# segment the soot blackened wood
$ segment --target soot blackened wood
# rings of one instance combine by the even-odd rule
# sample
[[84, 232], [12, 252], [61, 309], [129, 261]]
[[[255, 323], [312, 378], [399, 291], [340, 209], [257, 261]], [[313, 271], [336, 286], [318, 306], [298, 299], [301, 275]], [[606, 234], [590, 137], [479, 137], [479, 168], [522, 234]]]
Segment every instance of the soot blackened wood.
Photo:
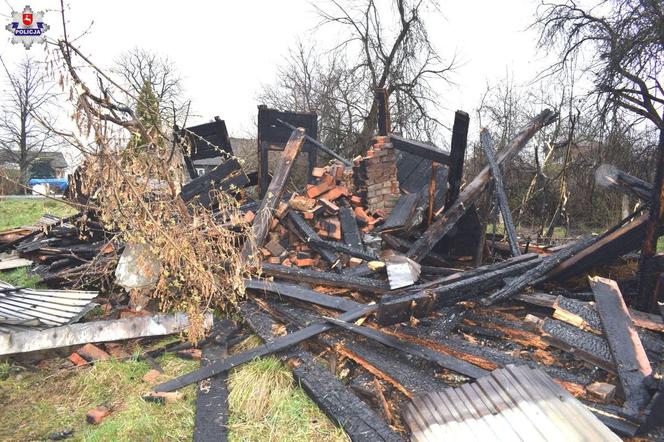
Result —
[[247, 241], [243, 247], [242, 252], [242, 257], [246, 258], [257, 251], [256, 250], [262, 246], [267, 236], [274, 212], [281, 198], [294, 161], [302, 146], [304, 139], [304, 129], [299, 128], [294, 130], [284, 150], [278, 163], [273, 177], [268, 187], [252, 225], [252, 230], [254, 237], [254, 241]]
[[353, 289], [378, 294], [382, 294], [389, 291], [389, 286], [386, 282], [359, 277], [354, 277], [327, 272], [322, 272], [309, 269], [288, 267], [276, 264], [263, 263], [261, 267], [264, 274], [270, 276], [287, 280], [315, 284], [327, 285], [335, 287]]
[[491, 170], [497, 199], [503, 219], [509, 242], [512, 255], [517, 256], [521, 254], [512, 217], [506, 192], [505, 190], [503, 177], [499, 166], [496, 161], [493, 141], [487, 129], [483, 129], [481, 133], [481, 143]]
[[[427, 255], [440, 240], [444, 236], [450, 231], [468, 209], [479, 197], [486, 188], [490, 180], [491, 174], [489, 166], [486, 166], [464, 189], [456, 200], [442, 215], [438, 220], [431, 224], [414, 244], [408, 252], [410, 258], [418, 262]], [[523, 148], [532, 137], [543, 127], [554, 121], [555, 114], [550, 110], [545, 110], [526, 125], [506, 147], [497, 158], [498, 165], [507, 162]]]
[[455, 322], [448, 324], [443, 323], [444, 332], [440, 333], [436, 325], [428, 327], [403, 328], [404, 332], [415, 337], [418, 343], [432, 346], [456, 357], [482, 367], [487, 370], [492, 370], [509, 365], [521, 365], [525, 364], [533, 368], [541, 369], [551, 376], [562, 381], [582, 385], [590, 384], [590, 379], [560, 367], [543, 365], [531, 360], [524, 360], [499, 350], [487, 346], [474, 344], [459, 338], [456, 334], [452, 333], [450, 327], [454, 327]]
[[381, 232], [389, 232], [401, 230], [411, 222], [421, 196], [419, 193], [413, 193], [411, 194], [401, 195], [394, 208], [385, 222], [378, 230]]
[[[342, 157], [331, 149], [326, 146], [316, 139], [310, 136], [305, 134], [305, 138], [307, 142], [329, 155], [338, 160], [342, 162], [345, 166], [350, 167], [354, 166], [352, 162]], [[292, 130], [296, 130], [296, 127], [286, 121], [280, 119], [276, 119], [276, 121]]]
[[[401, 437], [390, 428], [388, 424], [325, 368], [315, 361], [313, 355], [298, 346], [286, 351], [281, 357], [291, 368], [295, 379], [308, 395], [323, 411], [329, 418], [341, 427], [353, 441], [402, 441]], [[251, 303], [245, 303], [241, 308], [241, 313], [252, 329], [266, 342], [273, 341], [276, 337], [273, 332], [276, 324], [274, 320]]]
[[453, 125], [450, 156], [448, 182], [449, 183], [445, 206], [445, 211], [455, 202], [459, 195], [463, 173], [463, 166], [467, 144], [467, 136], [469, 124], [469, 116], [466, 112], [460, 111], [456, 111]]
[[[413, 394], [431, 390], [445, 388], [447, 384], [433, 375], [438, 366], [423, 360], [415, 360], [404, 354], [396, 352], [380, 343], [352, 335], [345, 331], [340, 330], [333, 334], [329, 333], [320, 336], [316, 339], [321, 344], [334, 349], [341, 355], [349, 358], [373, 375], [391, 384], [400, 392], [409, 397]], [[289, 305], [272, 305], [273, 308], [290, 323], [300, 326], [325, 320], [312, 312]]]
[[387, 90], [384, 88], [375, 88], [374, 95], [378, 114], [377, 119], [378, 131], [378, 135], [383, 136], [387, 136], [391, 130], [391, 121], [389, 109], [389, 103]]
[[645, 384], [645, 379], [653, 372], [650, 363], [632, 321], [620, 291], [616, 282], [605, 278], [589, 278], [591, 287], [595, 295], [595, 299], [605, 335], [618, 372], [619, 377], [626, 401], [624, 406], [630, 414], [635, 414], [646, 405], [650, 397]]
[[236, 159], [229, 158], [222, 164], [218, 166], [208, 173], [193, 180], [182, 187], [180, 196], [186, 203], [196, 198], [198, 203], [209, 208], [212, 204], [209, 193], [214, 189], [218, 189], [229, 192], [233, 184], [238, 190], [248, 184], [249, 180]]
[[304, 241], [311, 244], [313, 249], [319, 253], [323, 259], [327, 261], [333, 269], [338, 270], [339, 268], [339, 260], [337, 256], [333, 251], [326, 248], [317, 246], [315, 243], [322, 240], [315, 230], [309, 226], [299, 213], [292, 210], [287, 213], [289, 223], [287, 225], [292, 228], [299, 237]]
[[[202, 442], [227, 441], [228, 403], [227, 372], [199, 383], [196, 400], [196, 410], [193, 437], [194, 442]], [[219, 363], [227, 354], [226, 345], [212, 345], [204, 347], [202, 354], [201, 366], [205, 367], [213, 363]]]
[[545, 318], [541, 326], [541, 331], [545, 334], [544, 339], [548, 342], [557, 347], [572, 354], [579, 359], [589, 362], [611, 373], [616, 373], [616, 368], [613, 362], [607, 341], [602, 337], [589, 333], [563, 322]]
[[598, 237], [589, 237], [572, 244], [545, 258], [542, 261], [538, 266], [531, 269], [518, 278], [508, 284], [502, 289], [482, 300], [482, 304], [487, 306], [499, 301], [507, 299], [517, 294], [527, 287], [534, 285], [544, 280], [547, 274], [561, 262], [585, 249], [595, 242], [596, 242]]
[[433, 310], [452, 305], [460, 301], [473, 299], [484, 294], [488, 291], [502, 285], [505, 278], [512, 277], [522, 274], [538, 264], [540, 260], [523, 254], [519, 259], [512, 262], [506, 261], [498, 265], [488, 266], [459, 274], [458, 276], [452, 275], [441, 280], [420, 285], [405, 295], [383, 298], [380, 303], [377, 318], [378, 324], [387, 325], [409, 320], [411, 316], [419, 317], [426, 316]]
[[245, 280], [244, 285], [246, 289], [273, 293], [277, 295], [338, 310], [345, 311], [353, 310], [362, 306], [360, 303], [337, 296], [326, 295], [300, 286], [263, 280]]
[[352, 324], [332, 318], [327, 318], [330, 322], [354, 333], [359, 334], [382, 344], [403, 352], [426, 360], [437, 364], [444, 368], [451, 370], [474, 379], [476, 379], [489, 373], [488, 372], [464, 361], [455, 358], [409, 342], [403, 341], [377, 330]]
[[434, 161], [441, 164], [449, 165], [449, 157], [446, 152], [436, 147], [418, 141], [410, 140], [394, 134], [390, 134], [390, 138], [394, 148], [401, 151], [410, 153], [419, 157]]
[[364, 250], [364, 247], [361, 234], [355, 217], [352, 209], [345, 207], [341, 207], [339, 210], [339, 214], [344, 244], [358, 250]]
[[[630, 222], [616, 226], [603, 234], [591, 245], [584, 250], [566, 259], [556, 266], [548, 275], [548, 279], [563, 280], [570, 277], [581, 274], [594, 267], [612, 262], [618, 257], [635, 250], [641, 245], [645, 234], [645, 226], [647, 219], [647, 213]], [[660, 230], [660, 234], [664, 233]]]
[[[270, 343], [262, 345], [242, 353], [235, 354], [223, 360], [174, 379], [159, 385], [154, 390], [158, 392], [161, 391], [165, 392], [175, 390], [210, 377], [227, 371], [235, 367], [251, 361], [253, 359], [286, 349], [305, 340], [324, 332], [333, 327], [332, 325], [325, 323], [312, 325], [295, 332], [279, 338]], [[368, 305], [355, 310], [350, 311], [339, 316], [339, 319], [346, 321], [352, 321], [373, 313], [376, 309], [376, 305]]]
[[[553, 318], [563, 321], [587, 331], [599, 334], [603, 334], [603, 326], [595, 304], [568, 298], [562, 296], [558, 296], [553, 304], [554, 312]], [[640, 327], [636, 331], [645, 349], [657, 359], [659, 359], [659, 355], [664, 355], [664, 342], [660, 336], [647, 330], [641, 329], [642, 323], [632, 315], [634, 313], [630, 311], [630, 316], [635, 326]]]
[[322, 240], [311, 240], [310, 244], [316, 247], [347, 254], [350, 256], [359, 258], [365, 260], [371, 261], [372, 260], [376, 260], [379, 258], [373, 252], [364, 250], [364, 248], [357, 248], [346, 245], [338, 242]]

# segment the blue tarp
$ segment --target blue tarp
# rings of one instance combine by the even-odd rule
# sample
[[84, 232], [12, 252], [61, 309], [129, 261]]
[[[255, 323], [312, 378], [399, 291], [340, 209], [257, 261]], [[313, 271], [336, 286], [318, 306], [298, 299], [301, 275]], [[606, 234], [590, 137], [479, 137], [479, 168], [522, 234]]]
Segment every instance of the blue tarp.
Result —
[[68, 180], [65, 178], [33, 178], [28, 181], [28, 185], [31, 187], [38, 184], [48, 184], [49, 186], [58, 188], [62, 192], [66, 191], [68, 187]]

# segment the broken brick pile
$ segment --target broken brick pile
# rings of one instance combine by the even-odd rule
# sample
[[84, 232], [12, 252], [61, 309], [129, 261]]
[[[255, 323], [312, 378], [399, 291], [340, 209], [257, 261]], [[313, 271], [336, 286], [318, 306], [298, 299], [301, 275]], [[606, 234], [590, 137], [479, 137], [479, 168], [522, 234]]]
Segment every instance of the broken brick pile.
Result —
[[400, 194], [397, 173], [397, 160], [395, 150], [388, 136], [378, 136], [373, 139], [371, 148], [367, 151], [366, 156], [356, 158], [354, 168], [354, 182], [357, 194], [361, 196], [369, 212], [376, 213], [381, 213], [384, 217], [388, 216], [395, 206]]

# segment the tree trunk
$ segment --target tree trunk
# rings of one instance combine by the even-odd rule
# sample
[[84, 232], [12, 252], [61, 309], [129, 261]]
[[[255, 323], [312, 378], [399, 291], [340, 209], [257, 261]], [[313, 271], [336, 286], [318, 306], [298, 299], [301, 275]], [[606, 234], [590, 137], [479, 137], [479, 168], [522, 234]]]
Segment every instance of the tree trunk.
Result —
[[658, 271], [651, 263], [652, 259], [657, 251], [658, 232], [664, 221], [664, 129], [660, 129], [660, 135], [658, 144], [657, 165], [654, 184], [652, 205], [650, 209], [649, 216], [646, 226], [646, 233], [641, 252], [639, 293], [638, 302], [638, 307], [645, 311], [657, 312], [658, 303], [657, 294], [655, 289], [658, 276]]

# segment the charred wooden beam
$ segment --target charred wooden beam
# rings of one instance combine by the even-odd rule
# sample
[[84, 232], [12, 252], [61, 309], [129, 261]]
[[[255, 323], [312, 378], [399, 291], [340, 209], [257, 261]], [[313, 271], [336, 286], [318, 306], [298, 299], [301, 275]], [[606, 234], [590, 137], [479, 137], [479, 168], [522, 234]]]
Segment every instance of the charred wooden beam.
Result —
[[391, 130], [391, 121], [389, 107], [388, 93], [386, 89], [377, 87], [374, 91], [375, 100], [378, 116], [377, 114], [378, 136], [387, 136]]
[[[562, 280], [585, 272], [593, 267], [608, 263], [623, 255], [639, 248], [645, 236], [645, 227], [648, 215], [644, 214], [632, 221], [620, 224], [601, 235], [596, 242], [578, 253], [564, 260], [551, 270], [547, 276], [551, 280]], [[660, 234], [664, 232], [660, 230]]]
[[334, 287], [353, 289], [378, 294], [382, 294], [390, 290], [389, 286], [386, 282], [359, 277], [353, 277], [327, 272], [316, 271], [311, 269], [289, 267], [276, 264], [263, 263], [261, 267], [263, 274], [287, 280], [306, 283], [328, 285]]
[[[279, 338], [271, 342], [241, 353], [235, 354], [221, 361], [199, 369], [169, 381], [156, 386], [155, 391], [160, 392], [166, 392], [175, 390], [210, 377], [227, 371], [235, 367], [251, 361], [253, 359], [277, 352], [288, 348], [303, 341], [326, 331], [333, 327], [331, 324], [323, 323], [325, 324], [315, 324], [302, 329]], [[376, 309], [376, 305], [367, 305], [355, 310], [347, 312], [339, 316], [339, 319], [346, 321], [352, 321], [373, 313]]]
[[211, 207], [215, 205], [213, 200], [210, 196], [210, 192], [215, 189], [219, 189], [227, 192], [232, 190], [232, 187], [240, 189], [250, 182], [237, 160], [233, 158], [228, 158], [224, 163], [218, 166], [208, 173], [194, 179], [182, 187], [180, 195], [183, 201], [188, 202], [196, 198], [196, 202], [206, 207]]
[[502, 173], [495, 157], [495, 152], [492, 139], [487, 129], [483, 129], [480, 136], [483, 149], [488, 162], [491, 169], [496, 195], [505, 226], [512, 255], [517, 256], [521, 254], [511, 213], [508, 200], [505, 189]]
[[328, 262], [332, 268], [336, 270], [339, 269], [339, 260], [336, 254], [331, 250], [327, 248], [314, 245], [318, 242], [323, 241], [315, 230], [309, 226], [299, 213], [293, 210], [288, 212], [289, 227], [292, 226], [292, 228], [299, 237], [306, 243], [312, 243], [312, 249], [318, 252], [324, 260]]
[[446, 210], [455, 202], [459, 195], [463, 174], [463, 166], [467, 144], [467, 136], [469, 124], [469, 116], [466, 112], [460, 111], [456, 111], [452, 131], [451, 149], [450, 154], [448, 182], [449, 183], [444, 210]]
[[621, 293], [616, 282], [605, 278], [597, 277], [589, 279], [605, 335], [618, 373], [625, 399], [625, 408], [629, 415], [636, 415], [646, 405], [650, 398], [645, 383], [646, 378], [651, 375], [652, 369], [644, 348], [635, 329]]
[[392, 211], [382, 226], [377, 229], [378, 232], [391, 232], [400, 230], [407, 226], [412, 220], [422, 194], [416, 193], [409, 194], [401, 195]]
[[364, 249], [361, 232], [360, 231], [353, 210], [347, 207], [341, 207], [339, 210], [339, 218], [341, 225], [342, 234], [345, 245], [354, 249], [360, 250]]
[[451, 356], [437, 352], [425, 347], [405, 341], [400, 340], [394, 337], [377, 330], [353, 324], [333, 318], [325, 318], [330, 322], [345, 329], [361, 335], [402, 352], [418, 357], [437, 364], [444, 368], [454, 371], [468, 377], [476, 379], [489, 373], [487, 371]]
[[[228, 399], [227, 374], [223, 373], [205, 382], [201, 382], [198, 387], [196, 399], [196, 410], [193, 435], [194, 442], [228, 441]], [[231, 335], [224, 333], [220, 328], [223, 322], [214, 325], [212, 332], [218, 339], [213, 339], [208, 345], [204, 346], [202, 351], [201, 366], [206, 366], [220, 361], [227, 356], [228, 339]]]
[[533, 256], [523, 255], [514, 261], [498, 265], [488, 266], [459, 274], [449, 276], [440, 280], [427, 283], [415, 287], [415, 292], [409, 291], [407, 295], [383, 297], [379, 305], [377, 320], [381, 325], [387, 325], [407, 321], [413, 316], [418, 317], [426, 316], [433, 310], [452, 305], [460, 301], [471, 300], [483, 295], [488, 291], [502, 285], [505, 278], [512, 277], [522, 274], [539, 263], [539, 259], [533, 259]]
[[[370, 374], [390, 384], [398, 391], [408, 397], [412, 397], [413, 394], [443, 388], [449, 385], [433, 375], [438, 365], [419, 359], [417, 365], [411, 356], [394, 351], [390, 348], [378, 342], [351, 335], [344, 331], [339, 333], [322, 335], [316, 338], [317, 342], [334, 350], [340, 355], [353, 361]], [[278, 304], [269, 306], [281, 317], [286, 321], [297, 326], [301, 326], [324, 319], [314, 313], [289, 305]]]
[[482, 304], [487, 306], [499, 301], [507, 299], [517, 294], [527, 287], [534, 285], [545, 279], [548, 272], [549, 272], [563, 261], [585, 249], [597, 241], [598, 237], [588, 237], [570, 245], [559, 251], [544, 258], [538, 266], [531, 269], [518, 278], [508, 284], [502, 289], [482, 300]]
[[[310, 136], [305, 134], [304, 139], [317, 148], [336, 159], [343, 163], [347, 167], [352, 167], [354, 163], [342, 157], [338, 154], [326, 146], [316, 139]], [[277, 122], [294, 131], [298, 129], [294, 126], [286, 121], [277, 118]]]
[[246, 289], [265, 292], [269, 292], [281, 297], [281, 296], [337, 310], [346, 311], [354, 310], [362, 306], [360, 303], [337, 296], [328, 295], [296, 285], [282, 283], [263, 280], [245, 280], [244, 285]]
[[[458, 199], [447, 209], [437, 221], [430, 225], [409, 250], [408, 255], [416, 261], [420, 261], [454, 226], [473, 203], [477, 200], [488, 184], [491, 176], [490, 167], [486, 166], [465, 188], [459, 195]], [[555, 121], [555, 113], [547, 109], [538, 115], [524, 127], [499, 155], [496, 161], [500, 165], [508, 161], [522, 149], [532, 137], [543, 127]]]
[[449, 155], [440, 148], [417, 141], [407, 139], [392, 133], [390, 136], [391, 141], [395, 149], [405, 152], [442, 164], [449, 165]]
[[572, 354], [577, 358], [588, 362], [601, 368], [610, 373], [616, 373], [616, 367], [613, 361], [607, 341], [603, 338], [560, 321], [545, 318], [540, 328], [544, 335], [544, 339], [552, 345]]
[[[298, 346], [288, 350], [280, 358], [291, 367], [295, 379], [308, 395], [321, 409], [329, 418], [343, 429], [353, 441], [402, 441], [401, 437], [389, 427], [387, 423], [326, 369], [316, 362], [312, 354]], [[250, 303], [245, 303], [241, 308], [241, 313], [245, 320], [256, 333], [266, 342], [274, 341], [276, 337], [274, 333], [276, 322], [268, 315]]]
[[268, 187], [259, 209], [253, 222], [252, 229], [254, 240], [246, 242], [242, 250], [242, 255], [245, 259], [258, 250], [263, 244], [267, 236], [274, 212], [282, 196], [286, 182], [290, 174], [291, 169], [295, 159], [300, 150], [304, 140], [304, 129], [299, 128], [294, 130], [283, 152], [272, 179]]
[[595, 179], [598, 184], [614, 189], [620, 190], [642, 201], [647, 204], [652, 204], [653, 188], [651, 184], [646, 182], [623, 171], [611, 165], [605, 164], [599, 167], [595, 172]]

